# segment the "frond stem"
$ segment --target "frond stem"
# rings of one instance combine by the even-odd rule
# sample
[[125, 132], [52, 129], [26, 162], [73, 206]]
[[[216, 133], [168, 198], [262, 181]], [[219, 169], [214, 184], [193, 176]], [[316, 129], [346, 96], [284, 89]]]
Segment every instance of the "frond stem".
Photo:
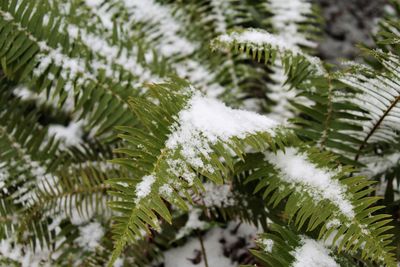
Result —
[[329, 125], [332, 118], [333, 108], [333, 103], [332, 90], [333, 88], [331, 78], [329, 74], [327, 75], [328, 85], [328, 102], [327, 115], [324, 124], [324, 129], [323, 133], [321, 137], [320, 146], [320, 150], [323, 150], [326, 144], [328, 138], [329, 132]]
[[359, 158], [363, 149], [364, 149], [367, 144], [368, 141], [376, 131], [391, 111], [397, 104], [400, 100], [400, 95], [396, 97], [396, 98], [391, 104], [388, 108], [380, 118], [368, 134], [363, 141], [363, 143], [361, 144], [355, 157], [355, 161], [358, 161]]
[[204, 245], [203, 239], [201, 233], [198, 232], [198, 238], [201, 246], [202, 254], [204, 259], [205, 267], [209, 267], [206, 251]]

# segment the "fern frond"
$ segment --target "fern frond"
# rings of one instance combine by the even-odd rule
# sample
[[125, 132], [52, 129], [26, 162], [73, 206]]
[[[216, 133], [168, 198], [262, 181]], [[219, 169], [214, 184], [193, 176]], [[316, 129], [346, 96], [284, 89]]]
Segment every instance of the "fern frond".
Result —
[[[4, 3], [1, 10], [0, 18], [2, 22], [2, 39], [3, 69], [8, 78], [18, 81], [26, 82], [39, 91], [47, 90], [49, 96], [58, 97], [60, 105], [68, 98], [76, 98], [71, 102], [75, 103], [75, 110], [79, 111], [82, 107], [92, 124], [98, 124], [98, 136], [117, 123], [133, 122], [134, 118], [130, 117], [129, 113], [124, 113], [122, 107], [127, 107], [125, 98], [135, 92], [127, 89], [127, 85], [120, 85], [110, 73], [106, 64], [89, 60], [84, 60], [74, 56], [82, 47], [78, 42], [74, 43], [68, 35], [57, 33], [61, 21], [54, 18], [55, 14], [50, 11], [48, 4], [41, 2], [29, 2], [29, 9], [25, 4], [21, 4], [15, 9], [18, 0], [13, 0], [12, 3]], [[40, 22], [46, 16], [50, 17], [47, 25]], [[34, 27], [41, 23], [41, 28], [47, 30], [42, 32]], [[104, 105], [96, 105], [96, 103], [103, 103], [108, 105], [108, 109], [104, 109]], [[34, 16], [28, 15], [32, 9], [36, 10]], [[60, 78], [55, 81], [53, 77], [60, 76]]]
[[302, 51], [298, 47], [285, 42], [285, 40], [278, 36], [273, 35], [265, 31], [254, 29], [247, 29], [245, 30], [239, 30], [220, 36], [213, 40], [211, 46], [214, 50], [218, 49], [231, 51], [235, 51], [235, 53], [245, 53], [250, 56], [255, 60], [264, 62], [266, 64], [274, 64], [278, 56], [279, 56], [285, 70], [289, 77], [288, 82], [294, 86], [296, 86], [302, 82], [306, 77], [314, 75], [324, 75], [326, 71], [321, 62], [318, 58], [310, 56]]
[[[260, 192], [269, 205], [276, 206], [284, 200], [284, 215], [299, 229], [309, 232], [317, 229], [319, 238], [325, 239], [329, 237], [333, 231], [337, 231], [333, 243], [338, 246], [339, 251], [360, 251], [362, 258], [378, 262], [382, 261], [388, 265], [394, 265], [393, 254], [391, 253], [390, 240], [391, 234], [383, 234], [393, 226], [386, 226], [391, 221], [388, 215], [372, 215], [375, 211], [381, 209], [381, 207], [370, 206], [379, 198], [368, 197], [369, 193], [374, 190], [369, 187], [373, 182], [361, 177], [348, 177], [354, 171], [348, 167], [343, 167], [334, 172], [334, 158], [330, 158], [329, 154], [316, 152], [316, 150], [304, 151], [298, 148], [288, 147], [282, 151], [278, 151], [274, 154], [260, 155], [259, 162], [265, 157], [266, 161], [260, 166], [247, 178], [247, 182], [258, 181], [255, 192]], [[338, 240], [340, 235], [345, 235], [342, 239]], [[383, 240], [377, 244], [376, 240]]]
[[[167, 221], [171, 221], [171, 216], [162, 198], [182, 209], [187, 209], [185, 198], [191, 200], [187, 190], [191, 188], [195, 192], [202, 191], [203, 187], [198, 173], [217, 183], [222, 183], [233, 165], [232, 153], [241, 157], [246, 147], [250, 146], [257, 150], [264, 149], [272, 142], [272, 129], [277, 126], [272, 121], [259, 115], [252, 118], [248, 112], [232, 110], [214, 100], [202, 97], [190, 90], [187, 83], [178, 80], [178, 83], [157, 85], [151, 92], [151, 96], [156, 99], [157, 104], [148, 101], [137, 99], [131, 99], [131, 107], [140, 119], [148, 134], [144, 134], [143, 130], [124, 127], [119, 129], [128, 134], [119, 135], [131, 146], [115, 151], [126, 154], [129, 158], [114, 159], [113, 162], [121, 164], [135, 173], [134, 179], [113, 179], [108, 181], [116, 191], [111, 191], [112, 195], [122, 199], [111, 203], [111, 207], [123, 214], [115, 220], [114, 232], [116, 239], [115, 249], [111, 262], [115, 260], [127, 242], [140, 236], [141, 230], [147, 230], [147, 225], [157, 229], [156, 213]], [[231, 126], [219, 132], [219, 123], [224, 120], [231, 120]], [[203, 114], [207, 107], [217, 109], [220, 113], [213, 113]], [[207, 125], [204, 120], [214, 117], [215, 121]], [[220, 162], [219, 158], [223, 158], [226, 163], [226, 167]]]
[[263, 234], [257, 239], [259, 250], [252, 250], [252, 253], [260, 260], [264, 263], [271, 266], [324, 266], [341, 266], [354, 267], [358, 265], [346, 256], [337, 257], [334, 248], [329, 248], [330, 244], [327, 242], [316, 241], [308, 237], [297, 234], [289, 228], [282, 227], [274, 223], [271, 227], [271, 233]]
[[398, 69], [400, 58], [392, 53], [386, 53], [375, 51], [370, 51], [373, 56], [383, 65], [384, 69], [381, 73], [374, 71], [370, 68], [356, 65], [353, 69], [343, 74], [339, 74], [338, 80], [360, 92], [352, 102], [364, 108], [368, 113], [367, 117], [369, 120], [358, 124], [363, 127], [363, 132], [350, 132], [355, 137], [361, 140], [356, 152], [354, 158], [357, 161], [363, 153], [370, 152], [376, 144], [397, 143], [398, 136], [399, 106], [400, 96], [399, 92], [400, 76]]

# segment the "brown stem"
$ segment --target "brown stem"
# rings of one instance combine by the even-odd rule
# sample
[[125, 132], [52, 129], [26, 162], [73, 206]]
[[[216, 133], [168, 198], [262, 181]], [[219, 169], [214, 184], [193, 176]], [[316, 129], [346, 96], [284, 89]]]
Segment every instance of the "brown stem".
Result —
[[361, 144], [355, 157], [355, 161], [358, 161], [362, 151], [366, 145], [371, 136], [372, 136], [382, 123], [386, 117], [390, 112], [396, 105], [400, 100], [400, 96], [398, 96], [391, 104], [385, 112], [374, 126], [372, 129], [363, 141], [363, 143]]
[[198, 232], [198, 237], [200, 242], [202, 253], [204, 259], [205, 265], [205, 267], [209, 267], [208, 261], [207, 257], [206, 252], [203, 241], [202, 236], [200, 232]]

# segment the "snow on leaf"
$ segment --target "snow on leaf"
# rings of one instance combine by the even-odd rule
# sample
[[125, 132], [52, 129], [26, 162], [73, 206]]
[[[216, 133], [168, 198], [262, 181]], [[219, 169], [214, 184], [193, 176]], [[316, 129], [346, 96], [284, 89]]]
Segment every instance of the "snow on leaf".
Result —
[[283, 179], [294, 186], [303, 186], [306, 191], [317, 201], [327, 199], [334, 203], [344, 215], [350, 219], [354, 218], [355, 214], [353, 205], [351, 203], [346, 197], [346, 188], [340, 184], [338, 180], [334, 178], [338, 173], [332, 171], [319, 168], [314, 164], [310, 162], [305, 154], [303, 154], [294, 148], [286, 148], [286, 152], [279, 151], [275, 154], [271, 153], [266, 153], [266, 159], [281, 171], [282, 180]]
[[211, 151], [210, 144], [214, 144], [220, 141], [226, 142], [235, 137], [242, 139], [252, 134], [259, 132], [268, 132], [273, 135], [273, 129], [278, 125], [274, 121], [264, 116], [244, 110], [235, 110], [214, 99], [195, 94], [189, 102], [188, 108], [180, 112], [178, 116], [178, 125], [175, 126], [176, 130], [172, 133], [167, 141], [167, 147], [173, 149], [182, 148], [181, 154], [187, 162], [196, 167], [201, 168], [205, 167], [199, 155], [207, 156]]
[[303, 237], [301, 241], [302, 245], [295, 250], [292, 254], [295, 258], [295, 262], [292, 265], [292, 267], [322, 267], [320, 266], [329, 267], [339, 267], [340, 265], [336, 263], [336, 262], [329, 254], [329, 250], [321, 243], [309, 238]]

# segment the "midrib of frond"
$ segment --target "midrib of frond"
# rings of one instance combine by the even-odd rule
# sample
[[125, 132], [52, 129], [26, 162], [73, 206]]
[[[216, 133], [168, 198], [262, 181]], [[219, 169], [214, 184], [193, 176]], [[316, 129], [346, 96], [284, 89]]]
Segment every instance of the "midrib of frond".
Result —
[[56, 201], [63, 198], [75, 195], [80, 194], [87, 196], [93, 194], [102, 193], [106, 193], [110, 186], [105, 184], [101, 184], [96, 186], [84, 188], [81, 187], [70, 190], [64, 191], [59, 192], [59, 194], [42, 194], [38, 197], [38, 201], [35, 201], [35, 204], [29, 208], [28, 214], [24, 214], [21, 225], [28, 224], [38, 213], [42, 214], [44, 209], [49, 205], [52, 205]]
[[379, 119], [374, 125], [372, 129], [369, 131], [367, 135], [364, 139], [361, 145], [359, 146], [358, 151], [355, 157], [355, 161], [358, 161], [363, 149], [364, 149], [367, 144], [369, 140], [378, 129], [385, 119], [390, 113], [391, 111], [397, 104], [400, 100], [400, 95], [393, 100], [390, 106], [388, 106], [388, 107]]
[[[127, 238], [129, 237], [130, 225], [133, 220], [137, 217], [136, 213], [140, 208], [141, 202], [147, 201], [148, 197], [143, 198], [145, 199], [141, 199], [139, 203], [133, 208], [129, 217], [129, 219], [125, 224], [125, 226], [122, 234], [119, 236], [115, 246], [110, 260], [108, 264], [108, 267], [112, 267], [114, 263], [117, 259], [121, 253], [122, 250], [125, 246], [127, 242]], [[160, 163], [164, 158], [166, 155], [167, 149], [165, 145], [164, 148], [160, 150], [160, 154], [157, 157], [157, 159], [151, 172], [150, 171], [151, 174], [156, 173], [157, 168]], [[151, 192], [149, 195], [150, 195], [151, 198]]]
[[328, 99], [327, 107], [327, 111], [324, 123], [324, 128], [319, 144], [322, 150], [324, 149], [328, 140], [329, 136], [330, 125], [332, 118], [334, 110], [333, 109], [333, 89], [331, 77], [328, 73], [326, 76], [328, 83], [328, 94], [327, 101]]

